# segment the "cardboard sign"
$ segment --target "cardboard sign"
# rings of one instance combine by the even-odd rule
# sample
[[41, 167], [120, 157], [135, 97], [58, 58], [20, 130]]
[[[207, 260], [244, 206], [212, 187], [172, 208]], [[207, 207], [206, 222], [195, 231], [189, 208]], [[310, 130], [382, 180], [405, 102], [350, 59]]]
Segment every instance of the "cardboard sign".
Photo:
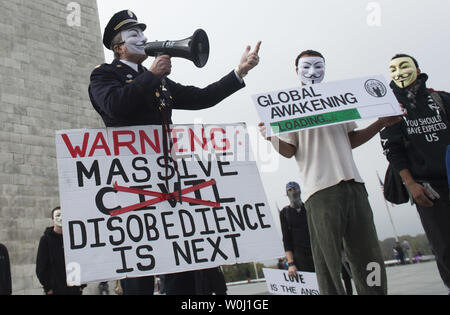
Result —
[[316, 273], [298, 272], [296, 277], [290, 276], [288, 272], [284, 270], [268, 269], [263, 269], [267, 285], [270, 293], [276, 295], [320, 295], [317, 280]]
[[362, 119], [366, 119], [402, 115], [402, 111], [392, 91], [382, 75], [356, 79], [311, 85], [284, 90], [254, 95], [253, 100], [262, 121], [266, 124], [268, 136], [290, 133], [297, 131], [345, 123]]
[[[152, 126], [99, 130], [79, 130], [58, 132], [56, 138], [65, 253], [69, 284], [87, 283], [180, 272], [283, 257], [282, 243], [275, 229], [273, 220], [256, 164], [251, 158], [246, 127], [242, 124], [222, 126], [172, 126], [173, 147], [171, 156], [177, 160], [177, 169], [171, 157], [166, 169], [161, 126]], [[166, 187], [166, 171], [170, 186]]]

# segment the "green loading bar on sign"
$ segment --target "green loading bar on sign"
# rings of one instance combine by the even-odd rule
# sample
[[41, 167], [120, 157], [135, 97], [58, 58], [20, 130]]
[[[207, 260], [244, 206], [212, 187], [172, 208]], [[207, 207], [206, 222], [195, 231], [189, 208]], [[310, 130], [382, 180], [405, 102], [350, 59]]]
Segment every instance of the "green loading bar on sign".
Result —
[[315, 127], [324, 126], [332, 124], [360, 119], [362, 118], [358, 110], [356, 109], [350, 109], [337, 112], [328, 113], [298, 118], [283, 121], [274, 123], [271, 123], [272, 130], [276, 134], [292, 131], [305, 129]]

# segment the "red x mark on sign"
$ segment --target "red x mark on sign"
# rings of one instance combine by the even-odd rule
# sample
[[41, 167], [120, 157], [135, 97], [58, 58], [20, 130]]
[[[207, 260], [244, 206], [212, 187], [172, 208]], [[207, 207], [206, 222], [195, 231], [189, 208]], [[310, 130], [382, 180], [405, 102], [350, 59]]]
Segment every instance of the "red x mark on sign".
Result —
[[216, 184], [216, 180], [212, 180], [195, 186], [181, 190], [181, 194], [175, 193], [163, 193], [131, 188], [118, 186], [117, 181], [114, 186], [114, 190], [116, 191], [140, 195], [146, 196], [157, 197], [148, 201], [123, 208], [113, 211], [109, 214], [112, 216], [118, 216], [130, 212], [142, 209], [143, 208], [173, 199], [180, 201], [180, 194], [181, 196], [181, 202], [187, 202], [192, 204], [203, 205], [216, 208], [220, 208], [220, 203], [198, 199], [183, 197], [182, 196], [205, 188]]

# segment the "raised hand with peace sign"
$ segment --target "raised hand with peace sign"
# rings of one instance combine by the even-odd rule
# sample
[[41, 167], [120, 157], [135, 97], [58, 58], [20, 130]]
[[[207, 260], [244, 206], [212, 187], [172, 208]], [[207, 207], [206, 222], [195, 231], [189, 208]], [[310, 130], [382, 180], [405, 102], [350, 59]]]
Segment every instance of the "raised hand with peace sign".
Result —
[[259, 51], [262, 43], [263, 42], [259, 41], [256, 46], [253, 52], [251, 52], [251, 46], [247, 46], [237, 70], [236, 71], [238, 75], [242, 78], [244, 78], [249, 72], [251, 70], [256, 67], [259, 63], [260, 60], [259, 55]]

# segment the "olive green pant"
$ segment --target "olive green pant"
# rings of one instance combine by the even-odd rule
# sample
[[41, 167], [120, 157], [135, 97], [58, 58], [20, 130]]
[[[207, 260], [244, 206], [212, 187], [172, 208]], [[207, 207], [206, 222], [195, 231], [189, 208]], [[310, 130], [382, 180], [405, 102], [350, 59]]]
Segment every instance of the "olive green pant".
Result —
[[321, 294], [326, 295], [346, 295], [341, 278], [342, 262], [342, 245], [350, 263], [351, 270], [356, 289], [359, 295], [387, 295], [387, 281], [384, 263], [373, 219], [373, 214], [368, 199], [368, 195], [364, 185], [353, 181], [347, 181], [320, 191], [312, 196], [305, 204], [307, 211], [309, 228], [311, 236], [312, 249], [315, 267]]

